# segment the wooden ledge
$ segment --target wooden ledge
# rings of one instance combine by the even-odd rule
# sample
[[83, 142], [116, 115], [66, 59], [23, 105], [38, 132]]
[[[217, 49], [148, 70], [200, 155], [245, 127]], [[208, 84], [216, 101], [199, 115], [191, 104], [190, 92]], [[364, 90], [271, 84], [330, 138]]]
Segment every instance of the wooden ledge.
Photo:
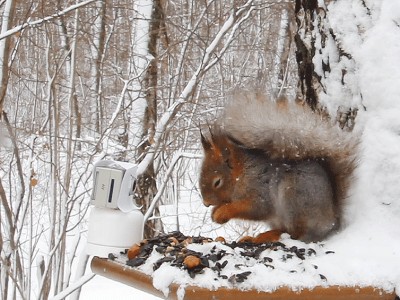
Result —
[[[293, 291], [287, 288], [280, 288], [273, 292], [259, 292], [255, 290], [244, 290], [221, 288], [211, 291], [207, 289], [192, 286], [188, 286], [185, 290], [184, 300], [223, 300], [240, 299], [263, 300], [261, 299], [276, 300], [371, 300], [394, 300], [396, 296], [395, 292], [388, 293], [380, 289], [369, 287], [346, 287], [334, 286], [326, 288], [322, 287], [317, 287], [311, 290], [305, 289], [300, 292]], [[106, 259], [94, 257], [91, 263], [91, 268], [94, 273], [125, 284], [154, 295], [161, 298], [165, 298], [164, 294], [153, 287], [152, 281], [151, 277], [129, 267], [113, 261]], [[177, 299], [177, 291], [179, 286], [171, 283], [170, 292], [168, 299]]]

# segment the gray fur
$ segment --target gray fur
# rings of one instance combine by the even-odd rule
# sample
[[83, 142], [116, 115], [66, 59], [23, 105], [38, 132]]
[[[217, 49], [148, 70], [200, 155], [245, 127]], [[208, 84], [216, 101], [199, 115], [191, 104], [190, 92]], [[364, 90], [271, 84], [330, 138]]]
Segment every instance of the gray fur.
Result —
[[293, 238], [297, 238], [307, 242], [321, 240], [340, 227], [343, 204], [345, 201], [354, 168], [358, 138], [337, 128], [326, 118], [321, 117], [306, 107], [298, 105], [278, 105], [265, 98], [253, 94], [239, 95], [233, 97], [226, 105], [224, 113], [210, 128], [210, 138], [201, 137], [205, 154], [200, 177], [200, 187], [205, 205], [214, 205], [212, 216], [214, 221], [223, 223], [232, 218], [267, 221], [275, 229], [291, 234]]

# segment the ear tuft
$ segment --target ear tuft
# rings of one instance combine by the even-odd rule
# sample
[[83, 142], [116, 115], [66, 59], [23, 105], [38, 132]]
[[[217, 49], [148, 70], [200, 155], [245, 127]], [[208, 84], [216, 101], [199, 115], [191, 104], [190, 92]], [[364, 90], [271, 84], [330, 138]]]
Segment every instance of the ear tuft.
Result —
[[204, 150], [207, 151], [211, 150], [213, 142], [212, 144], [212, 138], [211, 131], [208, 132], [210, 132], [211, 140], [207, 137], [205, 136], [201, 130], [200, 128], [200, 130], [201, 142]]

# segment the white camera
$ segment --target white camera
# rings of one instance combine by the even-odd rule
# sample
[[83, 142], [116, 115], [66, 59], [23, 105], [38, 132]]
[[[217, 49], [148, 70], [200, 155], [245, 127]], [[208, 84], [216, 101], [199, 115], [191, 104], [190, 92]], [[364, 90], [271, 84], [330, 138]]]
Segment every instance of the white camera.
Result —
[[95, 178], [91, 203], [92, 204], [98, 207], [105, 207], [114, 209], [118, 209], [118, 198], [120, 191], [122, 180], [124, 176], [125, 171], [120, 169], [116, 169], [107, 167], [97, 167], [94, 174]]
[[134, 164], [115, 161], [104, 160], [95, 163], [93, 172], [94, 180], [93, 191], [91, 201], [92, 206], [89, 218], [89, 225], [86, 249], [87, 254], [102, 257], [107, 257], [109, 253], [117, 253], [132, 246], [143, 239], [143, 215], [138, 206], [134, 204], [133, 196], [136, 180], [136, 174], [137, 166]]

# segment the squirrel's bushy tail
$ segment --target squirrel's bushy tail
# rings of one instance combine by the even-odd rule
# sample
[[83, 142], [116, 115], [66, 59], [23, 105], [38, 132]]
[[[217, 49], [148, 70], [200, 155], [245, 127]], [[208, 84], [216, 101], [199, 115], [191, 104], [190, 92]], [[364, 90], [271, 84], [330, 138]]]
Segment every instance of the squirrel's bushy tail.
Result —
[[223, 129], [234, 139], [248, 147], [268, 150], [270, 157], [275, 158], [302, 159], [312, 157], [321, 157], [346, 154], [350, 153], [354, 145], [354, 140], [348, 132], [344, 132], [339, 128], [331, 123], [325, 118], [315, 113], [307, 106], [296, 104], [287, 103], [283, 101], [278, 102], [274, 102], [262, 96], [250, 95], [242, 95], [234, 95], [225, 105], [224, 115], [221, 120]]
[[326, 165], [337, 193], [336, 198], [339, 205], [346, 196], [355, 164], [355, 153], [358, 142], [351, 133], [343, 131], [332, 123], [325, 117], [319, 115], [306, 106], [293, 103], [279, 102], [273, 102], [265, 97], [252, 94], [237, 94], [226, 102], [223, 116], [220, 120], [220, 126], [230, 138], [247, 148], [263, 150], [271, 159], [298, 160], [315, 159]]

